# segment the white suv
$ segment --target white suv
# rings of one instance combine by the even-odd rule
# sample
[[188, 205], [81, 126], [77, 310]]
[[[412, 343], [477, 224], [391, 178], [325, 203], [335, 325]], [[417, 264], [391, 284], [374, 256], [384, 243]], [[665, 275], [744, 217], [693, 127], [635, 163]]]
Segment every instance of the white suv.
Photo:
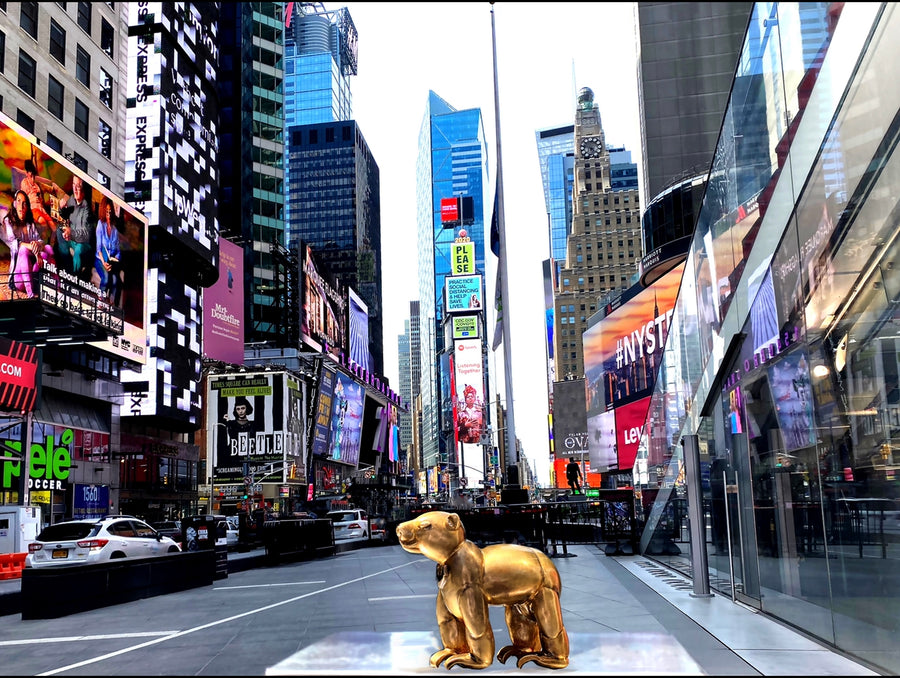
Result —
[[134, 558], [163, 555], [181, 551], [180, 546], [172, 539], [162, 535], [145, 522], [130, 516], [109, 516], [102, 519], [88, 519], [63, 522], [48, 526], [42, 530], [35, 541], [29, 544], [24, 567], [48, 567], [101, 562], [122, 558]]

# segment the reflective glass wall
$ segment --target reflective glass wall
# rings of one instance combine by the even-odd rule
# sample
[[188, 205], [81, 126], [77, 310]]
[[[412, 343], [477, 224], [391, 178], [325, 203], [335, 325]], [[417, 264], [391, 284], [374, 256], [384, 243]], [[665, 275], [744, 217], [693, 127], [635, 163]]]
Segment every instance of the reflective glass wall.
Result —
[[893, 640], [900, 621], [900, 450], [893, 452], [893, 439], [900, 433], [900, 154], [894, 154], [900, 134], [900, 90], [895, 86], [900, 48], [892, 38], [900, 28], [900, 16], [892, 3], [757, 3], [751, 18], [676, 307], [676, 326], [671, 333], [645, 431], [665, 429], [668, 445], [658, 486], [639, 488], [637, 499], [655, 494], [657, 500], [640, 504], [646, 521], [641, 552], [686, 572], [691, 568], [680, 440], [696, 433], [700, 442], [708, 574], [712, 588], [799, 628], [890, 674], [900, 671], [900, 651]]

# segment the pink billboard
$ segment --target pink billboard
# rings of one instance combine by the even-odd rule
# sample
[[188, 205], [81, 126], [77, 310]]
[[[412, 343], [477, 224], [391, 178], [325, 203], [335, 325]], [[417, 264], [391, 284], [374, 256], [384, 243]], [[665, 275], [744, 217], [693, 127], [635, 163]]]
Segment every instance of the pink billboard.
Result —
[[203, 291], [203, 354], [205, 358], [236, 364], [244, 364], [244, 312], [243, 251], [241, 247], [223, 238], [219, 242], [219, 281]]

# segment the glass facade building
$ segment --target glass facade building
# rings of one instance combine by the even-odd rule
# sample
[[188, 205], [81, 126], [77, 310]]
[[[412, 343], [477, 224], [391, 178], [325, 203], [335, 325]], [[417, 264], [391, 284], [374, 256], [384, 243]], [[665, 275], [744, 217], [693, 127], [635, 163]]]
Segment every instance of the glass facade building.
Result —
[[346, 7], [336, 11], [325, 11], [319, 3], [293, 3], [295, 13], [285, 31], [284, 61], [285, 73], [284, 89], [285, 95], [285, 126], [350, 120], [352, 116], [352, 100], [349, 77], [357, 72], [355, 45], [357, 38], [356, 31]]
[[[900, 623], [900, 453], [894, 452], [894, 438], [900, 438], [900, 282], [898, 222], [900, 186], [900, 90], [895, 86], [900, 12], [893, 3], [756, 3], [752, 11], [691, 244], [639, 454], [647, 463], [634, 466], [635, 508], [644, 523], [640, 552], [694, 577], [708, 576], [711, 588], [801, 630], [889, 675], [900, 671], [896, 629]], [[685, 442], [696, 440], [699, 453], [699, 490], [706, 529], [701, 531], [703, 562], [692, 562], [685, 476]]]
[[460, 228], [444, 228], [441, 219], [441, 199], [462, 196], [472, 198], [474, 219], [465, 228], [474, 245], [476, 271], [484, 276], [486, 251], [485, 210], [490, 214], [493, 192], [488, 181], [487, 149], [480, 109], [457, 110], [430, 90], [418, 142], [416, 202], [417, 208], [418, 256], [420, 316], [421, 375], [423, 464], [428, 468], [452, 460], [455, 445], [452, 412], [450, 361], [452, 347], [444, 339], [444, 294], [445, 280], [451, 272], [451, 246]]
[[301, 251], [301, 243], [312, 246], [317, 259], [327, 266], [330, 273], [355, 290], [366, 304], [369, 316], [369, 349], [373, 362], [371, 368], [376, 374], [384, 374], [380, 198], [380, 176], [379, 169], [355, 121], [293, 126], [287, 129], [288, 155], [289, 249]]
[[574, 185], [574, 124], [566, 126], [539, 130], [535, 132], [543, 188], [549, 223], [550, 255], [554, 262], [565, 262], [567, 237], [571, 232], [573, 191]]
[[220, 69], [217, 84], [221, 101], [218, 163], [221, 179], [219, 210], [220, 236], [239, 244], [244, 248], [245, 341], [283, 342], [283, 310], [277, 293], [274, 251], [285, 243], [284, 194], [284, 97], [283, 91], [284, 2], [270, 3], [226, 3], [222, 5], [219, 26]]

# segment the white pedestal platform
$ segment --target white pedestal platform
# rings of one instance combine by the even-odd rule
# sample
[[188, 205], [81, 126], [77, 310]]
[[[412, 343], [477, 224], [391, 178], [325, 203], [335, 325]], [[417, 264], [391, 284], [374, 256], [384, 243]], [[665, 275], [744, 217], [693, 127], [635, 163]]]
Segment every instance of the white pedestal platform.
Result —
[[[266, 670], [266, 675], [409, 675], [434, 674], [448, 671], [442, 666], [436, 668], [430, 667], [429, 658], [440, 647], [437, 632], [340, 632], [332, 635], [301, 650]], [[496, 658], [488, 668], [474, 671], [458, 666], [450, 670], [471, 675], [481, 673], [523, 675], [575, 674], [584, 675], [703, 675], [702, 671], [683, 647], [670, 635], [649, 633], [569, 633], [570, 652], [568, 668], [559, 670], [547, 669], [531, 662], [519, 670], [512, 657], [503, 665]], [[503, 631], [495, 630], [496, 650], [508, 643], [508, 635]]]

